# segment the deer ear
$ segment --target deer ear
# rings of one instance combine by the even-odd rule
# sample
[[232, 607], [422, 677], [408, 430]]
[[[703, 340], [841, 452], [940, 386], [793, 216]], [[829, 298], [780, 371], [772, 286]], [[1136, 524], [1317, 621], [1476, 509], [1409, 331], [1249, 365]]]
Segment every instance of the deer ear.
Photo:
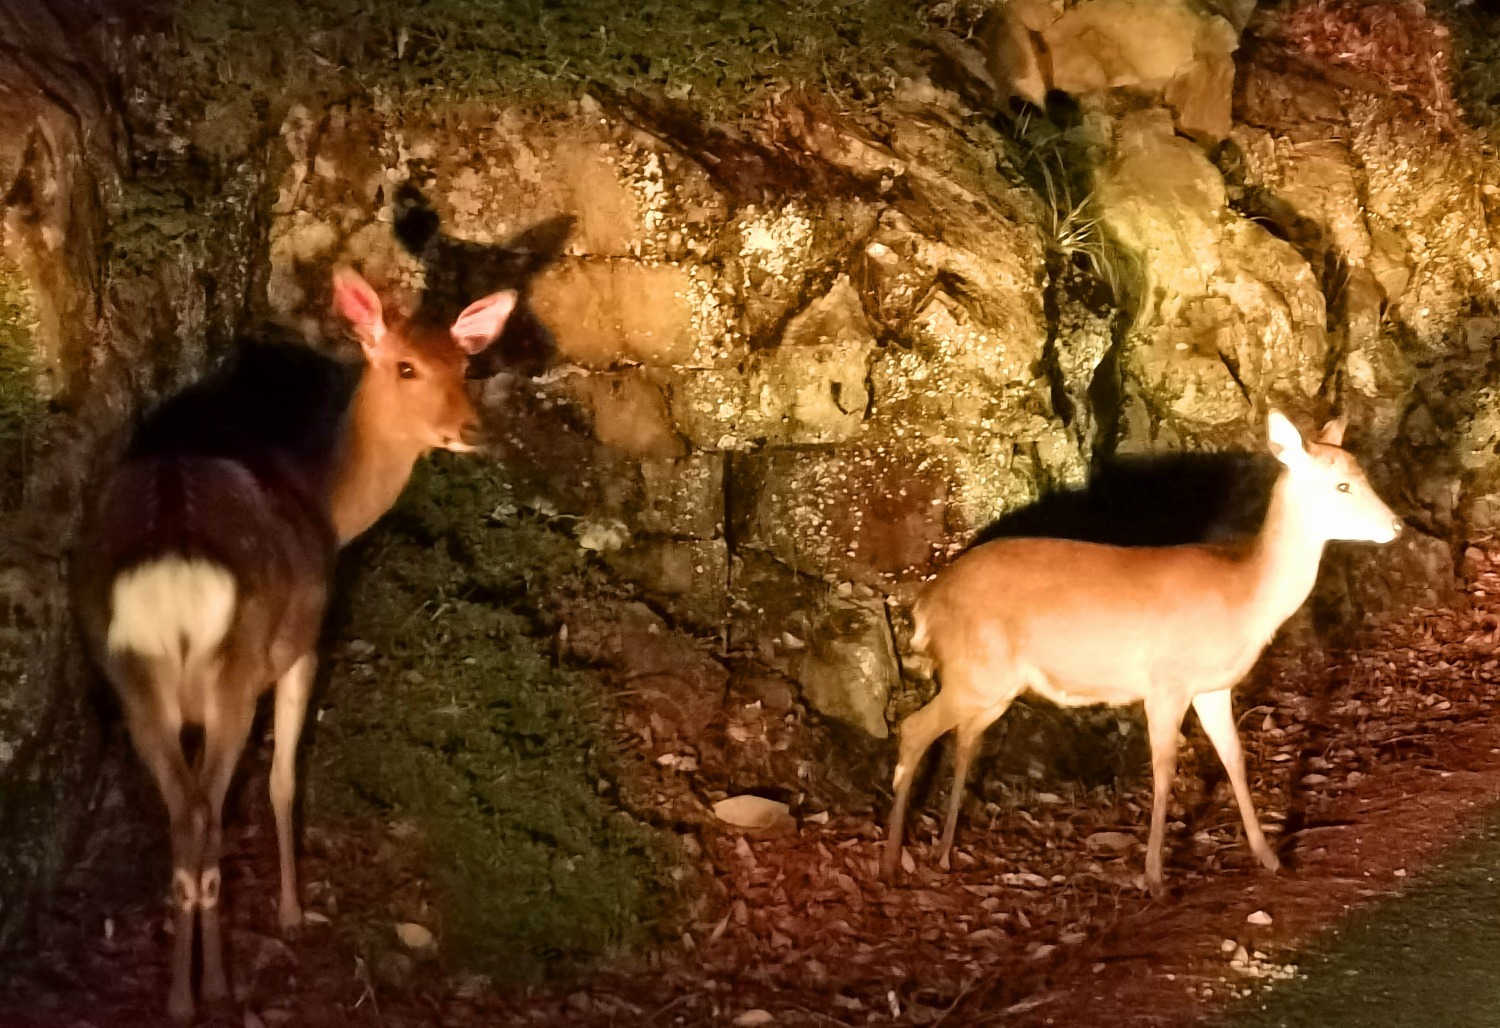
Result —
[[1283, 464], [1290, 465], [1306, 455], [1304, 444], [1301, 436], [1294, 424], [1278, 410], [1273, 409], [1268, 412], [1267, 425], [1267, 434], [1271, 453]]
[[468, 306], [455, 321], [450, 330], [451, 335], [457, 345], [470, 355], [478, 354], [499, 338], [516, 306], [519, 297], [515, 290], [503, 290], [489, 295]]
[[352, 268], [340, 267], [335, 270], [333, 278], [334, 308], [354, 329], [362, 346], [368, 354], [377, 349], [386, 332], [381, 301], [372, 287]]
[[1338, 447], [1342, 445], [1343, 438], [1348, 422], [1348, 415], [1344, 414], [1326, 423], [1323, 427], [1317, 441], [1320, 444]]

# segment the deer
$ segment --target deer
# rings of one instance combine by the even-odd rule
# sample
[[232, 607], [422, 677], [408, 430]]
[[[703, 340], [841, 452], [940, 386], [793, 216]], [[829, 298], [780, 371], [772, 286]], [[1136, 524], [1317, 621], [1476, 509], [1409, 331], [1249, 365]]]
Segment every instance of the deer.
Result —
[[1152, 769], [1153, 797], [1145, 876], [1153, 895], [1161, 896], [1165, 815], [1176, 768], [1177, 738], [1188, 708], [1192, 707], [1227, 772], [1252, 854], [1271, 873], [1281, 868], [1254, 812], [1230, 692], [1248, 673], [1281, 625], [1299, 609], [1313, 588], [1326, 542], [1337, 540], [1390, 543], [1404, 524], [1376, 494], [1352, 454], [1342, 448], [1346, 419], [1331, 421], [1308, 443], [1286, 416], [1272, 408], [1267, 415], [1268, 448], [1281, 466], [1260, 532], [1239, 541], [1135, 548], [1052, 538], [1002, 538], [972, 548], [937, 573], [914, 603], [912, 646], [932, 658], [940, 686], [937, 697], [901, 722], [893, 801], [881, 870], [888, 880], [896, 874], [912, 781], [924, 754], [945, 732], [956, 731], [953, 785], [936, 858], [948, 870], [967, 773], [985, 729], [1000, 718], [1017, 696], [1028, 690], [1061, 706], [1145, 704]]
[[[75, 559], [76, 603], [88, 648], [120, 699], [128, 734], [165, 802], [170, 824], [174, 939], [168, 1013], [178, 1023], [191, 1021], [196, 1009], [191, 982], [196, 927], [201, 948], [201, 994], [207, 1003], [227, 998], [220, 913], [222, 814], [227, 788], [248, 738], [260, 696], [274, 689], [272, 765], [269, 782], [280, 864], [279, 925], [290, 932], [301, 924], [292, 829], [296, 753], [315, 672], [315, 652], [338, 548], [362, 533], [395, 503], [420, 457], [432, 450], [475, 450], [480, 420], [463, 387], [468, 360], [498, 339], [517, 301], [515, 290], [497, 291], [471, 304], [448, 326], [394, 318], [388, 323], [378, 294], [356, 271], [340, 267], [333, 276], [333, 305], [359, 341], [363, 364], [351, 389], [340, 363], [303, 345], [245, 344], [224, 368], [169, 400], [143, 422], [88, 518]], [[191, 760], [184, 745], [187, 728], [197, 740]]]

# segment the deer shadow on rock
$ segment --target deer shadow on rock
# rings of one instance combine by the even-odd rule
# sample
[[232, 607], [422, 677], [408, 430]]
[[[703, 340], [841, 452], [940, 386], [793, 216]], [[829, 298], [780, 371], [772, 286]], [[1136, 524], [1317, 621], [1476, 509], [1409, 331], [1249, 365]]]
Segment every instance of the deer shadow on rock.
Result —
[[1103, 461], [1094, 471], [1088, 488], [1055, 491], [1029, 506], [1004, 515], [980, 531], [967, 550], [1000, 538], [1037, 537], [1060, 538], [1131, 547], [1225, 542], [1253, 534], [1263, 521], [1280, 467], [1269, 455], [1252, 453], [1179, 453], [1131, 456]]
[[503, 242], [492, 244], [454, 238], [442, 232], [441, 218], [418, 187], [409, 181], [399, 188], [394, 198], [394, 234], [403, 247], [420, 262], [427, 281], [411, 317], [414, 322], [448, 325], [475, 299], [502, 290], [515, 289], [519, 295], [517, 307], [497, 344], [472, 360], [467, 377], [474, 379], [488, 378], [502, 372], [537, 377], [555, 362], [557, 351], [555, 338], [530, 307], [527, 293], [532, 279], [561, 256], [577, 220], [571, 215], [559, 215], [540, 221]]

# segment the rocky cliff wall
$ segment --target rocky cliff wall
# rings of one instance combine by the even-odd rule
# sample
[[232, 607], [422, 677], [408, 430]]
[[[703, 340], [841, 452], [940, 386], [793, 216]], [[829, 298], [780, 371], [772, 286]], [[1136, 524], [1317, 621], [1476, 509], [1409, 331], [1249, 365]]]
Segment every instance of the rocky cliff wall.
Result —
[[0, 944], [10, 942], [66, 862], [68, 844], [91, 805], [102, 712], [111, 706], [79, 649], [67, 592], [67, 556], [88, 489], [141, 403], [184, 381], [232, 331], [243, 305], [264, 231], [256, 216], [262, 172], [244, 165], [214, 181], [186, 171], [186, 155], [158, 152], [139, 120], [157, 98], [144, 80], [123, 101], [117, 86], [138, 64], [132, 49], [147, 38], [147, 23], [103, 4], [17, 2], [0, 5], [0, 31], [7, 46], [0, 70], [5, 85], [0, 163], [4, 218], [0, 265], [0, 637], [0, 839]]
[[[0, 155], [6, 209], [0, 430], [12, 435], [3, 566], [5, 682], [0, 685], [0, 832], [27, 842], [3, 858], [4, 925], [58, 866], [71, 811], [83, 810], [94, 729], [62, 591], [65, 548], [87, 474], [140, 402], [190, 375], [236, 327], [266, 316], [327, 337], [327, 268], [350, 259], [395, 295], [416, 296], [423, 270], [392, 235], [406, 184], [422, 189], [449, 240], [528, 247], [537, 225], [575, 219], [563, 251], [528, 288], [530, 309], [554, 338], [560, 361], [540, 380], [502, 372], [479, 387], [519, 504], [551, 516], [684, 631], [718, 637], [720, 654], [792, 682], [808, 707], [880, 739], [926, 688], [903, 679], [904, 607], [921, 579], [994, 523], [1051, 532], [1079, 509], [1123, 538], [1219, 537], [1254, 526], [1266, 478], [1211, 455], [1259, 449], [1265, 407], [1279, 403], [1307, 423], [1340, 409], [1352, 414], [1351, 442], [1380, 488], [1417, 529], [1395, 548], [1335, 554], [1319, 608], [1331, 624], [1368, 610], [1441, 598], [1457, 542], [1495, 528], [1500, 391], [1494, 384], [1497, 171], [1482, 128], [1456, 98], [1453, 22], [1419, 4], [1297, 3], [1258, 13], [1247, 3], [1016, 0], [985, 11], [944, 3], [922, 11], [924, 47], [860, 36], [861, 70], [825, 89], [800, 50], [781, 56], [799, 75], [755, 73], [739, 105], [703, 91], [738, 74], [733, 64], [651, 64], [632, 89], [628, 55], [605, 49], [595, 77], [554, 61], [546, 89], [505, 64], [502, 87], [474, 90], [474, 41], [377, 6], [365, 24], [278, 33], [273, 47], [213, 4], [188, 5], [185, 25], [155, 14], [56, 4], [44, 19], [18, 0], [3, 9], [10, 132]], [[1139, 499], [1144, 468], [1146, 503], [1055, 506], [1093, 481]], [[441, 68], [463, 69], [464, 87], [445, 87]]]
[[[324, 299], [295, 287], [336, 259], [358, 259], [390, 283], [412, 285], [412, 270], [387, 231], [398, 183], [420, 184], [455, 237], [497, 241], [561, 212], [579, 219], [563, 258], [532, 287], [532, 305], [555, 335], [563, 364], [540, 385], [499, 377], [485, 389], [502, 458], [533, 482], [536, 502], [578, 517], [578, 538], [692, 627], [716, 629], [801, 683], [814, 707], [883, 736], [898, 710], [900, 611], [914, 584], [984, 529], [1043, 498], [1083, 487], [1094, 470], [1189, 452], [1260, 451], [1264, 409], [1277, 403], [1308, 421], [1347, 409], [1355, 446], [1377, 482], [1419, 528], [1394, 549], [1335, 555], [1325, 613], [1434, 601], [1451, 576], [1451, 544], [1483, 523], [1490, 489], [1452, 425], [1483, 435], [1486, 416], [1428, 396], [1437, 369], [1458, 361], [1475, 383], [1488, 381], [1497, 277], [1485, 143], [1459, 116], [1450, 90], [1413, 89], [1383, 64], [1356, 73], [1324, 37], [1336, 31], [1370, 34], [1388, 65], [1404, 39], [1444, 52], [1445, 23], [1414, 7], [1365, 26], [1358, 6], [1304, 6], [1276, 14], [1172, 4], [1144, 50], [1132, 25], [1161, 6], [1096, 0], [1064, 6], [1013, 4], [986, 15], [967, 42], [941, 34], [933, 78], [901, 77], [879, 104], [852, 109], [806, 89], [790, 89], [736, 121], [708, 117], [662, 94], [595, 89], [559, 109], [412, 109], [387, 96], [292, 119], [283, 131], [288, 161], [272, 231], [271, 308], [311, 324]], [[1180, 539], [1255, 525], [1254, 486], [1215, 516], [1183, 516]], [[1005, 51], [1019, 38], [1046, 51], [1053, 82], [1029, 82], [1038, 61]], [[1050, 104], [1018, 109], [1007, 93]]]

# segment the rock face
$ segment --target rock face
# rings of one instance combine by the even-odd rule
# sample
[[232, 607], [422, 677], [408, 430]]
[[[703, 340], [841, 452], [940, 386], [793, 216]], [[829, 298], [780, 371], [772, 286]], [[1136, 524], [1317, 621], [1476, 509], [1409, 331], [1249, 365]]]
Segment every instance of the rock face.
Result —
[[[1254, 27], [1261, 45], [1235, 69], [1252, 4], [1015, 1], [998, 8], [961, 64], [969, 97], [994, 88], [1039, 103], [1049, 89], [1074, 94], [1081, 123], [1029, 154], [956, 96], [922, 81], [904, 81], [879, 110], [852, 121], [795, 92], [768, 106], [754, 132], [731, 131], [658, 99], [586, 98], [546, 118], [485, 110], [417, 111], [388, 100], [292, 112], [282, 127], [278, 201], [272, 215], [268, 312], [316, 330], [323, 321], [319, 280], [333, 259], [357, 260], [374, 279], [415, 290], [415, 267], [391, 238], [392, 183], [411, 180], [428, 191], [448, 233], [479, 242], [503, 240], [562, 213], [578, 219], [564, 256], [530, 287], [530, 304], [553, 333], [565, 368], [549, 382], [489, 388], [498, 455], [534, 484], [537, 504], [586, 519], [582, 540], [689, 626], [719, 628], [802, 685], [812, 706], [879, 736], [899, 669], [884, 605], [855, 603], [852, 588], [901, 597], [978, 531], [1054, 491], [1081, 488], [1098, 462], [1176, 451], [1259, 448], [1263, 410], [1274, 403], [1310, 417], [1348, 406], [1367, 463], [1408, 453], [1416, 361], [1470, 335], [1458, 298], [1495, 289], [1486, 213], [1470, 199], [1434, 195], [1438, 184], [1472, 180], [1482, 164], [1473, 139], [1430, 140], [1417, 111], [1290, 61], [1270, 15]], [[1434, 562], [1416, 556], [1391, 573], [1425, 597]], [[1064, 175], [1086, 182], [1087, 201], [1075, 204], [1051, 188]], [[1482, 496], [1482, 474], [1447, 469], [1445, 482], [1462, 476]], [[1425, 145], [1443, 156], [1419, 166], [1410, 156]], [[1027, 162], [1055, 168], [1039, 188]], [[1104, 279], [1115, 303], [1097, 302]], [[1373, 472], [1393, 486], [1404, 473]]]
[[26, 358], [6, 361], [4, 448], [19, 450], [26, 435], [35, 430], [47, 470], [20, 476], [0, 518], [0, 787], [0, 837], [7, 839], [0, 856], [0, 945], [14, 939], [35, 896], [62, 869], [69, 832], [58, 830], [60, 810], [81, 810], [92, 766], [95, 730], [88, 720], [84, 677], [73, 647], [64, 558], [89, 459], [87, 439], [74, 439], [42, 413], [40, 398], [47, 393], [75, 405], [89, 398], [87, 341], [98, 328], [100, 246], [104, 231], [100, 178], [111, 176], [116, 155], [108, 144], [115, 127], [101, 83], [78, 73], [36, 71], [70, 62], [81, 64], [64, 10], [7, 21], [7, 45], [19, 49], [5, 58], [7, 134], [0, 160], [8, 204], [4, 229], [5, 346], [25, 348]]
[[885, 714], [886, 704], [899, 682], [898, 665], [894, 645], [883, 604], [879, 598], [858, 599], [839, 597], [829, 603], [801, 659], [792, 662], [796, 680], [800, 682], [807, 700], [815, 709], [859, 728], [879, 739], [888, 735]]
[[986, 67], [998, 89], [1042, 107], [1050, 89], [1080, 96], [1124, 89], [1163, 100], [1174, 115], [1177, 128], [1190, 137], [1215, 143], [1229, 132], [1235, 67], [1232, 56], [1248, 13], [1233, 9], [1219, 14], [1183, 0], [1089, 0], [1069, 6], [1055, 0], [1010, 0], [997, 8], [983, 36]]
[[[900, 674], [901, 613], [918, 583], [989, 525], [1085, 485], [1103, 465], [1175, 452], [1258, 449], [1265, 407], [1280, 403], [1304, 420], [1347, 409], [1353, 444], [1378, 487], [1427, 532], [1378, 555], [1333, 562], [1337, 604], [1396, 605], [1440, 596], [1449, 544], [1500, 525], [1500, 392], [1492, 372], [1500, 286], [1495, 161], [1451, 110], [1451, 89], [1390, 88], [1326, 37], [1286, 29], [1308, 5], [1252, 16], [1250, 2], [1007, 0], [967, 43], [941, 40], [957, 71], [896, 81], [878, 108], [850, 115], [800, 90], [785, 90], [740, 124], [719, 123], [660, 96], [584, 96], [548, 107], [429, 103], [343, 81], [336, 100], [204, 103], [157, 82], [150, 33], [87, 20], [63, 2], [46, 17], [10, 17], [2, 106], [18, 130], [0, 148], [7, 209], [0, 275], [0, 363], [25, 354], [20, 406], [0, 380], [0, 435], [26, 417], [26, 464], [1, 471], [0, 660], [0, 838], [28, 840], [0, 857], [0, 942], [18, 922], [16, 902], [57, 869], [67, 820], [50, 818], [86, 782], [91, 738], [63, 588], [66, 545], [93, 457], [140, 402], [190, 375], [250, 312], [329, 341], [328, 267], [349, 260], [396, 296], [417, 296], [424, 271], [393, 234], [403, 184], [420, 187], [474, 277], [509, 274], [495, 253], [546, 264], [540, 227], [574, 219], [566, 243], [540, 276], [515, 274], [561, 363], [541, 380], [503, 373], [479, 387], [501, 459], [532, 506], [572, 525], [578, 540], [649, 598], [595, 657], [641, 670], [672, 707], [671, 733], [707, 732], [729, 695], [742, 707], [728, 736], [790, 733], [793, 686], [816, 712], [878, 738], [917, 701]], [[702, 647], [638, 652], [676, 626], [711, 636], [759, 669], [728, 684]], [[1001, 100], [1047, 101], [1049, 91], [1071, 94], [1077, 110], [1035, 111], [1002, 132]], [[771, 763], [724, 779], [766, 789]], [[1439, 29], [1413, 5], [1408, 34]]]
[[[43, 6], [19, 1], [0, 5], [0, 31], [5, 37], [3, 118], [9, 129], [0, 145], [0, 194], [5, 197], [0, 269], [0, 559], [0, 840], [0, 947], [13, 942], [68, 857], [68, 845], [87, 808], [99, 743], [94, 677], [78, 647], [69, 597], [67, 557], [89, 484], [122, 442], [121, 428], [141, 402], [181, 382], [234, 327], [261, 244], [252, 210], [261, 182], [257, 172], [224, 176], [222, 189], [195, 199], [171, 176], [183, 164], [181, 149], [157, 166], [159, 174], [125, 174], [127, 125], [142, 153], [151, 146], [150, 131], [135, 120], [141, 110], [117, 107], [111, 80], [134, 60], [120, 21], [101, 21], [94, 6], [64, 0]], [[154, 96], [141, 89], [132, 101], [149, 108]]]
[[[889, 146], [876, 145], [855, 126], [826, 119], [810, 101], [775, 113], [783, 126], [796, 126], [820, 173], [776, 171], [776, 196], [754, 181], [717, 179], [687, 146], [634, 130], [620, 112], [581, 104], [569, 118], [541, 120], [446, 113], [429, 119], [355, 104], [315, 119], [290, 117], [283, 135], [287, 164], [271, 229], [270, 313], [317, 330], [325, 298], [299, 284], [320, 279], [333, 259], [359, 260], [372, 279], [413, 289], [415, 269], [390, 238], [390, 181], [410, 177], [428, 190], [448, 232], [470, 240], [500, 240], [563, 212], [579, 218], [566, 255], [530, 289], [530, 304], [552, 332], [566, 367], [553, 386], [495, 387], [489, 405], [503, 458], [536, 478], [539, 500], [620, 530], [591, 536], [612, 564], [660, 597], [677, 616], [705, 628], [746, 615], [774, 654], [813, 617], [822, 626], [809, 673], [814, 706], [880, 735], [898, 665], [882, 603], [869, 603], [857, 617], [781, 602], [821, 582], [889, 583], [930, 571], [952, 543], [1035, 494], [1041, 474], [1077, 482], [1085, 464], [1035, 377], [1048, 337], [1036, 281], [1045, 272], [1026, 195], [984, 169], [1000, 140], [976, 125], [974, 141], [955, 134], [932, 103], [952, 104], [952, 96], [915, 87]], [[1017, 427], [1044, 443], [1016, 446]], [[531, 416], [517, 416], [519, 402], [536, 404]]]
[[1171, 119], [1164, 110], [1129, 113], [1119, 122], [1111, 158], [1098, 172], [1096, 186], [1102, 226], [1143, 270], [1136, 329], [1127, 338], [1123, 368], [1133, 400], [1145, 410], [1126, 410], [1123, 446], [1151, 450], [1163, 435], [1176, 446], [1193, 433], [1247, 422], [1256, 405], [1272, 400], [1305, 408], [1320, 388], [1328, 363], [1325, 300], [1310, 266], [1292, 246], [1230, 209], [1223, 177], [1198, 145], [1173, 133]]

